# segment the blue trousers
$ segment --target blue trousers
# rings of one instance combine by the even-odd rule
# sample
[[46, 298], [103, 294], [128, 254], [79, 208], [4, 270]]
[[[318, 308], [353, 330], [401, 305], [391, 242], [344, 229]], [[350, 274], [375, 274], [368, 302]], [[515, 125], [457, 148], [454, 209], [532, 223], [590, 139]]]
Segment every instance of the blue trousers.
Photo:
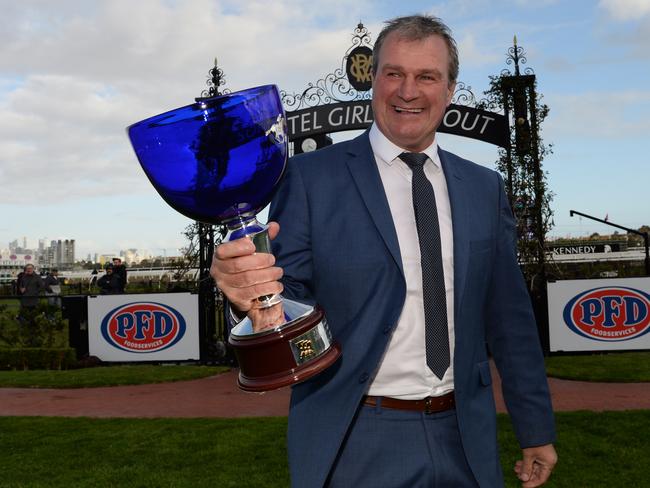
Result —
[[455, 409], [433, 414], [382, 408], [378, 406], [361, 406], [340, 451], [326, 486], [330, 488], [472, 488], [479, 487], [465, 458], [460, 439]]

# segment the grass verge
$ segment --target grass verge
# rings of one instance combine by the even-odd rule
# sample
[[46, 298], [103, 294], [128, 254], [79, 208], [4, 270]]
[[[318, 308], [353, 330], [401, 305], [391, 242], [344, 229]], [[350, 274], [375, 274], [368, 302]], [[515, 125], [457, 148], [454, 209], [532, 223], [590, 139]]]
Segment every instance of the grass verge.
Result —
[[547, 375], [554, 377], [573, 380], [603, 382], [650, 382], [650, 352], [641, 352], [636, 352], [567, 356], [553, 356], [545, 358]]
[[[165, 487], [276, 488], [289, 486], [285, 444], [286, 418], [231, 419], [109, 419], [23, 417], [0, 417], [0, 484], [3, 488], [112, 487], [130, 488]], [[650, 464], [643, 461], [650, 449], [650, 437], [638, 434], [650, 431], [650, 411], [623, 412], [574, 412], [557, 414], [559, 463], [547, 487], [604, 487], [608, 486], [645, 487], [650, 476]], [[502, 461], [507, 487], [519, 487], [511, 468], [519, 455], [508, 417], [499, 415], [499, 440], [502, 447]]]
[[222, 373], [230, 369], [226, 367], [217, 367], [193, 365], [172, 365], [168, 366], [156, 365], [122, 365], [58, 371], [52, 370], [0, 371], [0, 387], [68, 388], [78, 388], [146, 384], [197, 379]]

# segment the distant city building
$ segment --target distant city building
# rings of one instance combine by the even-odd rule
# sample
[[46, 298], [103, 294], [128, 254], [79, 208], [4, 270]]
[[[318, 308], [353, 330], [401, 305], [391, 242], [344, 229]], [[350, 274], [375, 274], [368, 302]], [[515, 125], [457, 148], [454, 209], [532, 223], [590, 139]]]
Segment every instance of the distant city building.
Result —
[[[59, 267], [63, 268], [72, 267], [75, 262], [75, 239], [55, 240], [51, 240], [48, 247], [45, 237], [38, 240], [38, 248], [32, 250], [18, 246], [18, 239], [9, 243], [9, 252], [16, 255], [31, 255], [32, 263], [41, 268], [48, 269], [54, 267]], [[23, 238], [23, 245], [26, 245], [26, 238]]]
[[28, 254], [32, 252], [26, 248], [26, 240], [27, 239], [23, 238], [22, 246], [17, 239], [9, 243], [9, 251], [15, 254]]
[[118, 257], [120, 257], [113, 254], [103, 254], [98, 256], [98, 259], [94, 262], [98, 262], [102, 266], [106, 264], [111, 263], [114, 258]]
[[131, 248], [129, 249], [120, 251], [120, 255], [123, 261], [130, 264], [139, 264], [144, 259], [145, 259], [144, 255], [140, 253], [138, 249]]
[[58, 240], [57, 245], [58, 245], [59, 259], [56, 265], [63, 266], [72, 266], [75, 262], [75, 239], [69, 239], [71, 240], [65, 239], [67, 240]]

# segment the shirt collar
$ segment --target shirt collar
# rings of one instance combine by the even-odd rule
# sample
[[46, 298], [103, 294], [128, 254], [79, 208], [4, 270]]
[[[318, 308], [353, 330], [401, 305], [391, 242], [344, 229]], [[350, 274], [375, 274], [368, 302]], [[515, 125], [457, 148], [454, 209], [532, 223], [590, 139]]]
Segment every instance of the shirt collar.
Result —
[[[376, 123], [373, 123], [369, 132], [369, 138], [373, 153], [390, 166], [397, 159], [401, 153], [405, 152], [405, 150], [396, 145], [387, 138], [379, 129]], [[436, 142], [435, 138], [431, 145], [421, 152], [425, 153], [438, 168], [440, 168], [441, 164], [438, 152], [437, 140]]]

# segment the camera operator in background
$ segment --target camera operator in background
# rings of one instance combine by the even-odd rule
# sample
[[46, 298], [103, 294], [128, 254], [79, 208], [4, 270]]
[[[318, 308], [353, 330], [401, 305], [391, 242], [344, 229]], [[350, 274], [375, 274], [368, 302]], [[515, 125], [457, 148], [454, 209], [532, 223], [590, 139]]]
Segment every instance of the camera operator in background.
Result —
[[100, 294], [105, 295], [121, 294], [123, 289], [122, 284], [121, 277], [114, 272], [114, 267], [111, 263], [106, 266], [106, 271], [105, 275], [100, 278], [97, 283], [100, 289]]

